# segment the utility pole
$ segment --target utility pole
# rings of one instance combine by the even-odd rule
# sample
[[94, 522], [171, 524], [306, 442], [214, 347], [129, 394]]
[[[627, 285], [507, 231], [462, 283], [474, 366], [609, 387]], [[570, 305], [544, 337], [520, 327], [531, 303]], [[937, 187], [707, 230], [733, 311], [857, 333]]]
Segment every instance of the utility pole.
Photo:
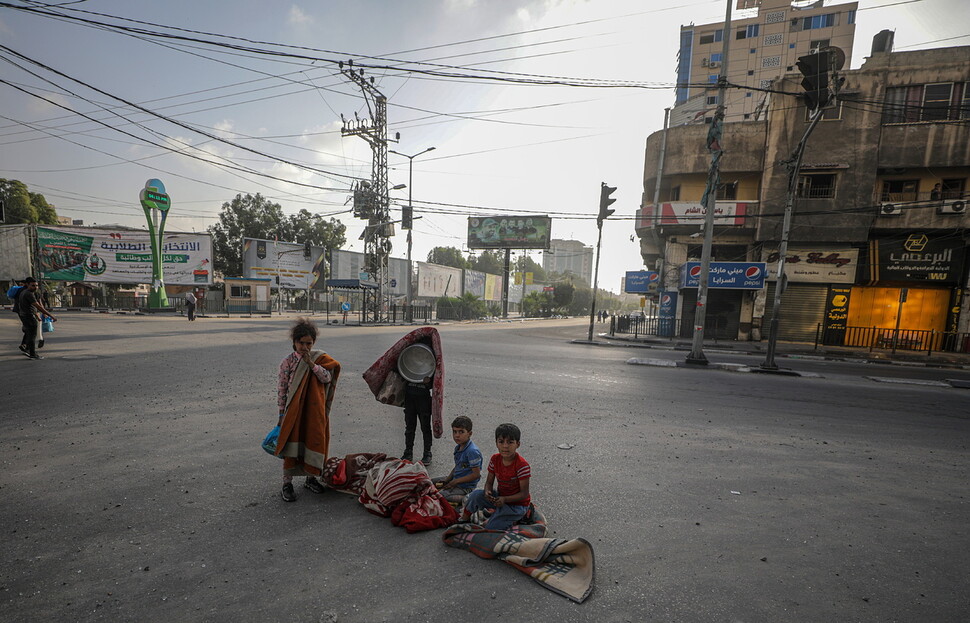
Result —
[[801, 84], [806, 91], [805, 98], [807, 107], [812, 111], [809, 124], [802, 138], [796, 146], [791, 158], [786, 163], [789, 169], [789, 181], [780, 242], [778, 251], [779, 255], [771, 319], [769, 325], [769, 336], [765, 359], [759, 369], [766, 371], [778, 371], [779, 367], [775, 361], [776, 346], [782, 295], [787, 285], [785, 266], [792, 219], [797, 196], [802, 158], [808, 139], [822, 117], [825, 107], [829, 104], [835, 102], [838, 88], [842, 83], [834, 73], [844, 65], [845, 57], [843, 50], [836, 47], [821, 48], [818, 53], [800, 57], [797, 62], [798, 68], [805, 76]]
[[351, 59], [345, 69], [343, 61], [339, 63], [341, 73], [360, 87], [371, 119], [360, 119], [356, 113], [353, 121], [341, 117], [343, 124], [341, 136], [360, 136], [372, 147], [372, 184], [367, 197], [372, 204], [366, 208], [358, 211], [355, 200], [355, 215], [367, 220], [372, 232], [364, 237], [365, 270], [376, 278], [378, 286], [374, 300], [373, 319], [376, 323], [384, 318], [388, 307], [389, 285], [388, 259], [390, 252], [389, 227], [373, 227], [389, 221], [389, 197], [387, 177], [387, 98], [375, 87], [373, 78], [365, 79], [363, 69], [355, 70]]
[[598, 233], [597, 248], [592, 294], [588, 335], [588, 341], [592, 342], [594, 328], [596, 305], [596, 297], [598, 285], [598, 270], [600, 257], [603, 222], [616, 211], [607, 208], [617, 200], [609, 196], [616, 191], [616, 187], [609, 187], [605, 182], [601, 182], [601, 189], [599, 207], [599, 212], [597, 218]]
[[697, 365], [707, 365], [708, 361], [703, 351], [703, 343], [705, 328], [714, 222], [714, 214], [719, 183], [719, 166], [723, 151], [720, 143], [722, 136], [722, 126], [725, 114], [725, 101], [727, 89], [727, 72], [729, 56], [729, 44], [731, 40], [731, 4], [733, 0], [727, 0], [726, 15], [723, 31], [722, 59], [718, 79], [718, 105], [708, 133], [707, 146], [712, 155], [712, 160], [704, 196], [702, 202], [705, 207], [704, 236], [696, 306], [694, 316], [694, 330], [691, 350], [685, 363]]
[[408, 322], [412, 321], [413, 317], [411, 309], [412, 302], [412, 280], [413, 274], [411, 260], [412, 248], [413, 212], [412, 198], [413, 184], [413, 162], [414, 158], [423, 154], [427, 153], [436, 149], [433, 145], [422, 151], [412, 155], [408, 155], [392, 150], [388, 150], [389, 152], [409, 159], [408, 206], [402, 212], [402, 217], [401, 228], [407, 231], [407, 259], [408, 273], [406, 297], [407, 297], [406, 318]]

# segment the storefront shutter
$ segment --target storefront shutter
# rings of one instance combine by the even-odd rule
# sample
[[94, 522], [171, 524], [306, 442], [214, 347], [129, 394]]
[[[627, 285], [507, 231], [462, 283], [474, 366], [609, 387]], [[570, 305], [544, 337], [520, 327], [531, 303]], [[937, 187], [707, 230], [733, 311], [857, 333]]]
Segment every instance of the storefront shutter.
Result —
[[[818, 324], [824, 320], [828, 289], [828, 285], [808, 284], [790, 284], [782, 296], [779, 318], [778, 339], [785, 341], [802, 342], [815, 342]], [[769, 323], [772, 316], [776, 282], [768, 282], [767, 297], [762, 333], [764, 338], [768, 338]]]

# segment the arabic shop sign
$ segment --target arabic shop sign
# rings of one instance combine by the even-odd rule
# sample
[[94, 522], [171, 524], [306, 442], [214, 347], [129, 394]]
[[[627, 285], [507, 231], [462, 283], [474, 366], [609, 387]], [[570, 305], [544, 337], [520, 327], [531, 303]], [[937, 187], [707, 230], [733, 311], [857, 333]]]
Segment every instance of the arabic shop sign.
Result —
[[844, 342], [852, 287], [830, 287], [827, 298], [823, 339], [825, 345], [837, 345], [841, 346]]
[[[839, 283], [854, 284], [858, 265], [858, 249], [848, 247], [834, 248], [820, 248], [799, 246], [788, 248], [785, 265], [785, 273], [789, 282], [818, 283], [834, 284]], [[778, 251], [765, 249], [765, 257], [769, 272], [768, 279], [772, 281], [777, 280], [777, 264], [779, 257]]]
[[[707, 210], [705, 206], [698, 202], [672, 202], [660, 204], [659, 225], [695, 225], [699, 226], [704, 224]], [[744, 226], [748, 203], [744, 202], [716, 201], [714, 211], [714, 225], [739, 226]], [[652, 219], [655, 206], [649, 205], [644, 207], [641, 216], [642, 220]], [[641, 221], [641, 227], [645, 226]]]
[[[757, 290], [765, 288], [766, 266], [765, 262], [711, 262], [708, 283], [708, 288]], [[701, 262], [686, 262], [681, 270], [680, 288], [698, 288], [701, 270]]]
[[870, 282], [929, 282], [941, 284], [958, 284], [962, 273], [965, 256], [964, 242], [962, 238], [944, 234], [934, 235], [923, 233], [913, 233], [900, 238], [892, 238], [873, 240], [869, 243], [870, 262]]
[[624, 284], [626, 293], [649, 293], [651, 284], [655, 286], [659, 283], [659, 273], [655, 271], [626, 271]]

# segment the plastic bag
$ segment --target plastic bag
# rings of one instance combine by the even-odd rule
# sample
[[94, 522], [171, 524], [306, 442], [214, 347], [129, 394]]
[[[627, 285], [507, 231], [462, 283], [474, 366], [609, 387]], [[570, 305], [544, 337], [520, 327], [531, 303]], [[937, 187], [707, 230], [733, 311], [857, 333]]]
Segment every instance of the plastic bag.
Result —
[[49, 316], [44, 315], [42, 322], [42, 333], [49, 333], [54, 332], [54, 326], [53, 319]]
[[268, 433], [261, 444], [263, 449], [268, 453], [275, 456], [276, 454], [277, 444], [280, 432], [280, 426], [277, 425]]

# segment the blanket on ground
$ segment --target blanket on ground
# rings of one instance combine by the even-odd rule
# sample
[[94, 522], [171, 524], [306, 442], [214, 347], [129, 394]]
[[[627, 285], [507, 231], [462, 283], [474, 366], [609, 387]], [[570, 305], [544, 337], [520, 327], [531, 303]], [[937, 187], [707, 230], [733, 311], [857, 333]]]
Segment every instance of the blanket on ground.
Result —
[[453, 525], [445, 531], [442, 538], [446, 545], [470, 551], [480, 557], [502, 560], [532, 578], [541, 585], [580, 604], [592, 593], [594, 578], [594, 556], [591, 544], [583, 539], [572, 539], [544, 538], [546, 531], [545, 518], [535, 509], [533, 516], [533, 523], [516, 525], [507, 531], [491, 531], [473, 523]]
[[415, 343], [423, 343], [432, 348], [436, 360], [435, 373], [432, 384], [432, 429], [435, 438], [442, 438], [443, 432], [444, 362], [439, 332], [433, 327], [420, 327], [401, 338], [363, 373], [363, 378], [374, 395], [378, 398], [389, 374], [397, 371], [397, 359], [401, 352], [407, 347]]
[[329, 424], [329, 414], [340, 370], [340, 364], [324, 352], [313, 350], [310, 354], [313, 361], [330, 371], [333, 380], [328, 384], [322, 384], [303, 361], [299, 363], [290, 385], [284, 414], [277, 443], [277, 455], [284, 458], [284, 469], [286, 474], [295, 476], [306, 475], [319, 476], [328, 456], [330, 435]]
[[390, 518], [393, 525], [403, 527], [410, 533], [446, 527], [457, 521], [457, 513], [437, 490], [423, 465], [404, 460], [387, 457], [383, 454], [351, 454], [342, 459], [333, 458], [327, 461], [322, 474], [325, 484], [337, 490], [358, 495], [358, 500], [369, 511], [377, 515]]
[[350, 494], [358, 498], [364, 491], [364, 485], [370, 470], [382, 462], [394, 459], [382, 453], [358, 453], [349, 454], [344, 457], [331, 457], [327, 460], [323, 469], [322, 478], [325, 485], [337, 491]]

